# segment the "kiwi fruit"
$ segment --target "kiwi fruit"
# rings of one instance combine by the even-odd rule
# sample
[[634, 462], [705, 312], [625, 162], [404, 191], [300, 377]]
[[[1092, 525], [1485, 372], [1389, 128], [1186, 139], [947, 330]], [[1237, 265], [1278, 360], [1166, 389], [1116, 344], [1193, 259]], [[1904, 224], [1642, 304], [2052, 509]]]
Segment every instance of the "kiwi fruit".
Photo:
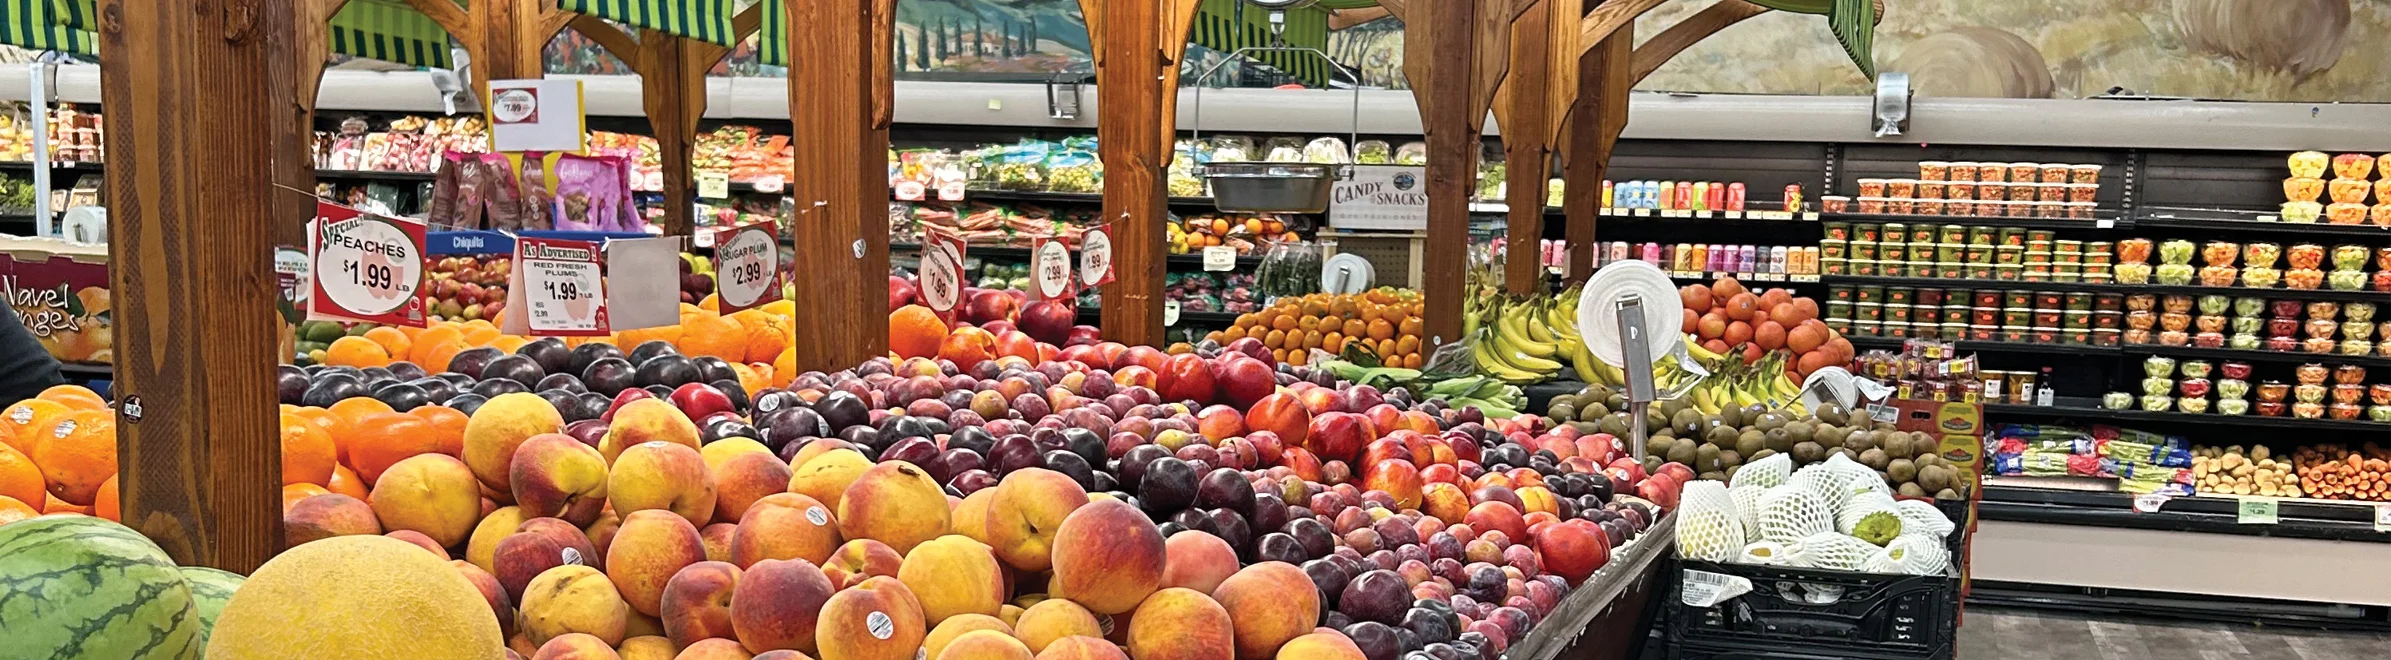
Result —
[[1790, 422], [1786, 415], [1772, 411], [1759, 414], [1753, 421], [1753, 425], [1760, 430], [1765, 431], [1781, 428]]
[[1693, 465], [1698, 455], [1696, 448], [1697, 443], [1691, 442], [1676, 442], [1671, 444], [1666, 455], [1666, 459], [1671, 462]]
[[1815, 441], [1807, 443], [1799, 443], [1793, 446], [1791, 452], [1797, 464], [1805, 465], [1825, 460], [1827, 453], [1824, 447]]
[[1611, 394], [1603, 400], [1606, 406], [1613, 411], [1618, 411], [1627, 410], [1630, 404], [1624, 394]]
[[1700, 422], [1703, 415], [1700, 411], [1687, 408], [1682, 408], [1670, 414], [1668, 427], [1690, 436], [1697, 435], [1701, 432]]
[[1904, 459], [1916, 456], [1909, 434], [1903, 433], [1895, 433], [1887, 436], [1884, 440], [1882, 446], [1885, 452], [1892, 456]]
[[1643, 466], [1647, 474], [1657, 472], [1661, 466], [1668, 462], [1657, 456], [1649, 456], [1642, 460]]
[[1742, 453], [1733, 449], [1721, 449], [1719, 459], [1722, 465], [1727, 466], [1734, 466], [1742, 464], [1744, 461]]
[[1599, 426], [1595, 423], [1584, 421], [1573, 421], [1568, 423], [1568, 426], [1572, 427], [1582, 435], [1590, 435], [1599, 432]]
[[1934, 494], [1934, 498], [1938, 500], [1954, 501], [1962, 498], [1956, 490], [1949, 488], [1944, 488]]
[[1911, 432], [1910, 435], [1915, 455], [1934, 455], [1939, 453], [1939, 441], [1933, 437], [1923, 432]]
[[1733, 446], [1739, 441], [1739, 434], [1734, 427], [1723, 425], [1710, 427], [1703, 435], [1704, 439], [1711, 444], [1724, 447]]
[[1709, 481], [1725, 481], [1729, 478], [1724, 471], [1713, 470], [1715, 471], [1700, 472], [1697, 479]]
[[1742, 409], [1737, 407], [1729, 407], [1721, 410], [1718, 416], [1722, 423], [1732, 426], [1739, 427], [1746, 426], [1747, 422]]
[[1745, 462], [1749, 463], [1758, 461], [1782, 453], [1772, 449], [1765, 449], [1765, 448], [1749, 455]]
[[1876, 470], [1885, 470], [1888, 466], [1890, 460], [1888, 455], [1883, 449], [1871, 447], [1860, 452], [1857, 460], [1864, 465]]
[[1646, 446], [1646, 456], [1666, 457], [1675, 439], [1668, 436], [1656, 435], [1647, 439]]
[[1717, 444], [1703, 444], [1696, 447], [1694, 465], [1699, 471], [1715, 471], [1721, 469], [1722, 464], [1721, 457], [1721, 450]]
[[1548, 409], [1548, 415], [1558, 420], [1565, 421], [1573, 421], [1578, 413], [1576, 406], [1569, 402], [1556, 400]]
[[1828, 451], [1829, 455], [1843, 455], [1846, 459], [1856, 461], [1859, 453], [1847, 447], [1835, 447]]
[[1623, 437], [1629, 435], [1632, 424], [1631, 418], [1624, 412], [1615, 412], [1601, 418], [1597, 425], [1598, 429], [1604, 433], [1608, 433], [1614, 436]]
[[1843, 446], [1855, 452], [1862, 452], [1877, 449], [1879, 433], [1874, 432], [1863, 431], [1854, 433], [1847, 437]]
[[1602, 402], [1589, 400], [1581, 403], [1578, 407], [1578, 414], [1580, 419], [1596, 419], [1610, 414], [1611, 408]]
[[1671, 423], [1670, 416], [1663, 414], [1656, 406], [1646, 412], [1646, 423], [1648, 429], [1668, 429], [1675, 428]]
[[1908, 484], [1916, 478], [1918, 468], [1910, 458], [1896, 458], [1889, 461], [1884, 468], [1889, 479], [1897, 483]]
[[1918, 468], [1915, 482], [1922, 488], [1929, 491], [1941, 491], [1949, 487], [1949, 470], [1939, 465], [1930, 465]]
[[1742, 466], [1739, 464], [1735, 465], [1728, 465], [1724, 471], [1724, 479], [1731, 481]]
[[1817, 426], [1809, 421], [1796, 420], [1788, 423], [1781, 429], [1797, 443], [1812, 440]]
[[1673, 418], [1680, 412], [1691, 408], [1690, 404], [1684, 399], [1671, 399], [1657, 402], [1657, 405], [1663, 414]]
[[1905, 498], [1923, 498], [1927, 496], [1927, 492], [1913, 482], [1903, 482], [1896, 489], [1899, 495]]
[[1948, 469], [1948, 463], [1938, 455], [1930, 453], [1918, 454], [1913, 460], [1919, 467], [1933, 466]]
[[1826, 425], [1818, 428], [1813, 435], [1813, 440], [1823, 445], [1832, 446], [1841, 446], [1851, 432], [1849, 429], [1840, 426]]
[[1753, 455], [1765, 449], [1774, 446], [1766, 442], [1766, 435], [1756, 430], [1742, 432], [1737, 438], [1735, 446], [1738, 453], [1744, 455]]

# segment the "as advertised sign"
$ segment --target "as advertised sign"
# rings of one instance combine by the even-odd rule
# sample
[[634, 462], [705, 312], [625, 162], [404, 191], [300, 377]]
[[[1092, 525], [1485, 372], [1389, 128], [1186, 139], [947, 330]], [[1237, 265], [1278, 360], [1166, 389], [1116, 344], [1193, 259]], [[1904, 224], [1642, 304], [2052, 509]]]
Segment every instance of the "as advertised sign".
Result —
[[1045, 238], [1034, 242], [1032, 271], [1035, 299], [1068, 302], [1073, 298], [1075, 280], [1068, 248], [1059, 239]]
[[1082, 235], [1081, 244], [1082, 249], [1079, 276], [1079, 284], [1084, 287], [1096, 287], [1113, 282], [1116, 278], [1112, 244], [1109, 237], [1110, 223], [1089, 229]]
[[951, 323], [959, 306], [963, 285], [964, 241], [958, 237], [925, 227], [921, 248], [920, 267], [921, 295], [926, 305], [943, 319]]
[[521, 292], [527, 334], [535, 336], [596, 336], [610, 333], [606, 305], [604, 269], [598, 244], [594, 242], [532, 238], [517, 239], [515, 258], [516, 290]]
[[1424, 230], [1427, 224], [1428, 208], [1424, 166], [1356, 165], [1351, 178], [1334, 182], [1329, 213], [1329, 225], [1341, 229]]
[[418, 221], [374, 215], [319, 200], [317, 218], [311, 223], [309, 272], [314, 274], [308, 305], [309, 319], [352, 321], [419, 327], [426, 325], [423, 297], [425, 225]]
[[779, 299], [781, 291], [777, 226], [774, 220], [766, 220], [717, 232], [715, 238], [717, 266], [716, 281], [720, 313], [728, 314], [747, 309]]

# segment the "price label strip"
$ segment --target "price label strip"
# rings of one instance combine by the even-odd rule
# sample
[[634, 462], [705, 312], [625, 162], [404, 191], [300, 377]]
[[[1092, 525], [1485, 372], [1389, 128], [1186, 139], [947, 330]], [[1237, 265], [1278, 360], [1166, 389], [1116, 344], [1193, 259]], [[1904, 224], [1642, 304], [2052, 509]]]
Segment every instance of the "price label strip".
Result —
[[780, 299], [781, 290], [777, 224], [772, 220], [764, 220], [715, 233], [717, 264], [716, 276], [720, 313], [730, 314]]
[[926, 305], [943, 319], [951, 323], [959, 306], [962, 286], [965, 243], [959, 238], [925, 225], [921, 249], [920, 264], [921, 296]]
[[1115, 266], [1112, 256], [1112, 245], [1109, 238], [1110, 223], [1089, 229], [1083, 233], [1081, 240], [1080, 285], [1091, 288], [1114, 282], [1116, 278]]
[[710, 199], [720, 199], [729, 197], [729, 177], [728, 172], [712, 171], [698, 173], [696, 182], [699, 197]]
[[594, 336], [609, 334], [604, 287], [604, 268], [598, 244], [593, 242], [518, 237], [515, 264], [522, 277], [525, 300], [524, 311], [528, 334], [534, 336]]
[[418, 221], [374, 215], [319, 200], [316, 218], [311, 223], [308, 272], [313, 274], [307, 303], [309, 318], [423, 327], [427, 319], [423, 297], [425, 225]]
[[1033, 280], [1035, 284], [1036, 299], [1071, 303], [1074, 294], [1074, 284], [1076, 279], [1073, 273], [1068, 247], [1059, 239], [1037, 239], [1033, 247]]
[[1212, 246], [1203, 248], [1202, 254], [1204, 271], [1229, 271], [1234, 269], [1237, 254], [1234, 248], [1226, 246]]
[[2239, 500], [2237, 511], [2237, 524], [2255, 524], [2272, 525], [2278, 522], [2278, 502], [2274, 499], [2245, 497]]

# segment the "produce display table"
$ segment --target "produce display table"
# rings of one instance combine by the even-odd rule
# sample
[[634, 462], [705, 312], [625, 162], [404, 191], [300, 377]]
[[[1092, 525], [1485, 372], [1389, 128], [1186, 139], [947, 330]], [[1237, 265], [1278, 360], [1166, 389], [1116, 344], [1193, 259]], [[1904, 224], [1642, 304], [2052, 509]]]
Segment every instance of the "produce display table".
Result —
[[1673, 511], [1637, 537], [1636, 541], [1563, 601], [1535, 630], [1504, 653], [1511, 660], [1544, 660], [1560, 658], [1610, 660], [1635, 660], [1642, 657], [1648, 632], [1655, 621], [1655, 595], [1668, 593], [1668, 580], [1676, 579], [1671, 571], [1677, 517]]

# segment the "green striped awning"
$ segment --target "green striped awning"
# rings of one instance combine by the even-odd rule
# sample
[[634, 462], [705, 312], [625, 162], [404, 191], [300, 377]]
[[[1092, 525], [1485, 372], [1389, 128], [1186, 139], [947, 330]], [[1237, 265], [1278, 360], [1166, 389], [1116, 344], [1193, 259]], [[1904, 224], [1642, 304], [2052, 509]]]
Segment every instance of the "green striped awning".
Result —
[[96, 54], [97, 36], [88, 29], [96, 20], [80, 24], [69, 22], [70, 12], [61, 12], [62, 8], [50, 0], [6, 0], [0, 3], [0, 43], [35, 50], [56, 51], [86, 55]]
[[451, 68], [450, 43], [446, 31], [435, 21], [399, 0], [349, 0], [330, 21], [332, 51], [339, 54], [429, 68]]
[[657, 30], [666, 33], [728, 47], [736, 46], [737, 39], [731, 24], [736, 8], [731, 0], [559, 0], [561, 10], [601, 17], [636, 28]]
[[762, 0], [761, 16], [758, 30], [757, 53], [760, 63], [769, 66], [787, 66], [788, 45], [787, 40], [787, 21], [783, 0]]
[[[1241, 21], [1238, 10], [1244, 3], [1239, 0], [1203, 0], [1191, 28], [1191, 43], [1225, 54], [1246, 47], [1275, 46], [1268, 11], [1254, 6], [1244, 6]], [[1295, 78], [1313, 86], [1327, 86], [1333, 68], [1323, 56], [1302, 52], [1271, 52], [1250, 55], [1251, 59], [1266, 63]], [[1285, 19], [1284, 45], [1308, 47], [1326, 50], [1328, 30], [1328, 12], [1314, 6], [1287, 11]]]

